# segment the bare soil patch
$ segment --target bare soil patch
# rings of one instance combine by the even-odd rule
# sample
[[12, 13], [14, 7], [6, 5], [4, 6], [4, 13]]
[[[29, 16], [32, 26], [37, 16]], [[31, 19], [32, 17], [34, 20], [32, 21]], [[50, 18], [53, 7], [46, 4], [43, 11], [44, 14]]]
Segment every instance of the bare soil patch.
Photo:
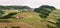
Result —
[[33, 26], [23, 22], [17, 22], [5, 23], [1, 22], [3, 23], [0, 23], [0, 28], [5, 28], [5, 27], [9, 28], [13, 27], [17, 27], [17, 26], [21, 28], [35, 28]]

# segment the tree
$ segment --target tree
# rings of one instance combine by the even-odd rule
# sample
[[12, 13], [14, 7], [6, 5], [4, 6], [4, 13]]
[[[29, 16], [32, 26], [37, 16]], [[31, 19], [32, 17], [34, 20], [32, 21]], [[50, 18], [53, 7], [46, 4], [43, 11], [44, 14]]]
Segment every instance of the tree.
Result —
[[11, 18], [12, 16], [17, 14], [17, 12], [12, 12], [14, 13], [8, 13], [10, 14], [0, 17], [2, 19], [4, 19]]
[[40, 17], [43, 18], [47, 18], [47, 15], [48, 17], [50, 13], [54, 10], [56, 10], [55, 7], [47, 5], [44, 5], [40, 6], [40, 7], [35, 9], [34, 11], [41, 14]]

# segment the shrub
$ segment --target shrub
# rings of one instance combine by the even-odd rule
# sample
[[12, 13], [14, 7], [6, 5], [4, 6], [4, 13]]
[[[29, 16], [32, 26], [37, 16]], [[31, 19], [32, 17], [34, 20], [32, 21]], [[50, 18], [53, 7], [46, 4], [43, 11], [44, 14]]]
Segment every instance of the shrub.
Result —
[[47, 24], [48, 28], [57, 28], [49, 25], [48, 25]]
[[6, 26], [5, 28], [7, 28]]
[[56, 23], [56, 26], [59, 28], [60, 28], [60, 18], [59, 18]]
[[16, 27], [10, 27], [13, 28], [21, 28], [18, 26]]
[[13, 15], [17, 14], [17, 12], [12, 12], [14, 13], [9, 13], [8, 15], [1, 17], [0, 18], [3, 19], [11, 18]]

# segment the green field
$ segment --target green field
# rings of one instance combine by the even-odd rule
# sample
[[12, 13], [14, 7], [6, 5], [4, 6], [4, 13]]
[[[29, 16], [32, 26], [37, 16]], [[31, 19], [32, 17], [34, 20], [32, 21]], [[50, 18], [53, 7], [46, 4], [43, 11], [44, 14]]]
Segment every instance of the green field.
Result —
[[[13, 15], [14, 18], [14, 16], [18, 16], [22, 15], [24, 17], [21, 19], [12, 18], [4, 19], [0, 19], [0, 20], [4, 20], [2, 21], [7, 20], [11, 22], [23, 22], [33, 26], [35, 28], [56, 28], [57, 26], [56, 25], [51, 23], [51, 22], [55, 23], [56, 23], [58, 18], [60, 18], [60, 10], [54, 10], [52, 13], [51, 12], [47, 18], [41, 18], [39, 15], [39, 13], [33, 12], [21, 12], [19, 13], [18, 11], [16, 15]], [[5, 11], [5, 13], [9, 13], [13, 12], [15, 11], [11, 11], [9, 12], [7, 11], [9, 10]], [[3, 15], [5, 15], [4, 13]], [[49, 20], [50, 22], [48, 22]], [[6, 15], [7, 15], [8, 14], [6, 14]], [[58, 17], [57, 18], [57, 16], [58, 16]]]

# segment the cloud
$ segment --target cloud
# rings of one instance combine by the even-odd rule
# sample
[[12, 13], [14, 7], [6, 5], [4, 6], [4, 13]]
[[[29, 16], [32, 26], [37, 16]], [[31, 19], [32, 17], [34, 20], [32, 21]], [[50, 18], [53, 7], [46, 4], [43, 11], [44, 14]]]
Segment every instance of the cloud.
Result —
[[0, 0], [0, 5], [6, 5], [4, 6], [9, 5], [26, 5], [31, 7], [34, 8], [38, 7], [42, 5], [49, 5], [57, 7], [55, 8], [60, 8], [60, 0]]

